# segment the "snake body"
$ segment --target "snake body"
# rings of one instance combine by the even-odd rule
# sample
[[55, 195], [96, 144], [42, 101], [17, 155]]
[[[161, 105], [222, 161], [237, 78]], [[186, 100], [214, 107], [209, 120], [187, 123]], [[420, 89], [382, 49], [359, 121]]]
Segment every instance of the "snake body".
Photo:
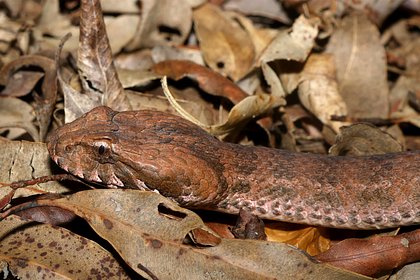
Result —
[[137, 111], [117, 112], [107, 107], [97, 107], [73, 122], [58, 129], [49, 139], [48, 147], [51, 157], [60, 167], [77, 176], [89, 181], [105, 184], [109, 187], [118, 187], [154, 190], [186, 207], [210, 209], [230, 213], [238, 213], [240, 208], [245, 208], [261, 218], [329, 227], [359, 229], [368, 229], [394, 227], [420, 223], [420, 151], [416, 151], [361, 157], [331, 156], [297, 153], [276, 149], [246, 146], [221, 142], [197, 126], [179, 117], [158, 111]]

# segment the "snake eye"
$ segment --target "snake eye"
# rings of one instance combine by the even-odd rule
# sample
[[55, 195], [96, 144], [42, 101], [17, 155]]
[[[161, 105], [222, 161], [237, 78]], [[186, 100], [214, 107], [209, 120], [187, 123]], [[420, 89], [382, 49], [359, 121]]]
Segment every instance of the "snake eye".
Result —
[[104, 145], [101, 144], [98, 149], [98, 153], [101, 155], [103, 155], [104, 154], [106, 149]]
[[111, 151], [110, 144], [108, 142], [104, 141], [99, 141], [94, 144], [94, 146], [96, 149], [97, 154], [102, 157], [109, 155]]

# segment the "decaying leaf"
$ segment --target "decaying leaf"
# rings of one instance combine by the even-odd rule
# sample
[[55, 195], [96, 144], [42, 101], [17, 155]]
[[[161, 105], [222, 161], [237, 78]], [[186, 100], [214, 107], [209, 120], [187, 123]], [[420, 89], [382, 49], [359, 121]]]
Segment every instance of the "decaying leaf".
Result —
[[[5, 96], [10, 96], [19, 97], [24, 96], [31, 92], [31, 91], [42, 77], [44, 76], [44, 73], [32, 71], [26, 71], [24, 70], [17, 73], [12, 74], [5, 86], [5, 88], [1, 91], [0, 95]], [[0, 73], [0, 77], [6, 77], [9, 75], [5, 75]]]
[[414, 262], [420, 260], [419, 239], [420, 241], [420, 230], [416, 230], [411, 232], [402, 234], [395, 236], [376, 236], [365, 239], [347, 239], [338, 243], [325, 252], [315, 257], [320, 261], [328, 263], [366, 275], [371, 276], [380, 276], [390, 272], [390, 271], [407, 263]]
[[31, 66], [41, 68], [44, 72], [44, 76], [42, 86], [42, 92], [38, 94], [34, 92], [33, 96], [34, 98], [34, 109], [38, 123], [39, 129], [39, 133], [33, 139], [37, 141], [45, 140], [51, 119], [57, 96], [57, 85], [55, 65], [53, 60], [43, 56], [33, 55], [19, 57], [21, 58], [9, 63], [3, 67], [0, 73], [0, 84], [7, 85], [16, 82], [11, 77], [22, 68]]
[[[50, 162], [51, 162], [45, 143], [34, 143], [23, 141], [0, 141], [0, 163], [0, 183], [8, 183], [35, 178], [52, 174]], [[25, 188], [22, 188], [17, 190], [15, 197], [28, 196], [36, 194], [49, 193], [64, 193], [69, 191], [70, 189], [56, 182], [49, 182]], [[0, 198], [5, 196], [10, 191], [10, 187], [0, 187]]]
[[[8, 264], [7, 269], [3, 269], [3, 273], [9, 271], [15, 277], [22, 279], [96, 279], [100, 278], [105, 279], [130, 279], [118, 262], [109, 252], [105, 250], [96, 243], [90, 240], [77, 235], [65, 229], [23, 220], [16, 216], [11, 216], [1, 221], [0, 234], [0, 260]], [[76, 254], [82, 254], [84, 257], [77, 257]]]
[[254, 47], [246, 31], [225, 12], [213, 5], [209, 4], [205, 4], [195, 10], [193, 15], [196, 33], [200, 42], [200, 46], [204, 59], [209, 66], [214, 70], [237, 81], [250, 71], [250, 69], [254, 62], [255, 56]]
[[225, 1], [223, 7], [228, 10], [232, 10], [239, 11], [246, 15], [261, 16], [277, 20], [284, 23], [290, 23], [290, 19], [287, 16], [283, 6], [278, 4], [277, 0], [261, 0], [257, 1], [251, 0], [237, 0], [235, 1]]
[[347, 108], [339, 92], [335, 76], [335, 64], [332, 56], [328, 55], [319, 55], [313, 54], [308, 59], [301, 74], [301, 82], [298, 87], [299, 98], [303, 106], [315, 115], [323, 123], [333, 128], [336, 133], [343, 124], [342, 122], [335, 122], [331, 120], [331, 115], [342, 116], [347, 115]]
[[66, 50], [72, 51], [77, 49], [78, 44], [79, 28], [76, 26], [72, 25], [70, 18], [60, 13], [60, 7], [58, 2], [54, 0], [45, 0], [43, 8], [43, 12], [39, 19], [38, 32], [34, 34], [40, 42], [44, 48], [55, 48], [59, 42], [62, 37], [69, 33], [73, 34], [72, 39], [66, 45]]
[[188, 60], [200, 65], [204, 65], [204, 61], [201, 53], [199, 49], [182, 47], [164, 46], [157, 46], [152, 49], [151, 54], [154, 62], [157, 63], [170, 60]]
[[211, 234], [212, 233], [193, 212], [181, 208], [162, 196], [153, 192], [146, 192], [135, 190], [94, 190], [80, 192], [62, 199], [48, 200], [39, 200], [38, 205], [47, 205], [60, 207], [74, 212], [88, 221], [94, 230], [111, 244], [128, 264], [137, 272], [144, 277], [152, 279], [184, 279], [188, 278], [203, 279], [269, 279], [277, 278], [286, 279], [295, 279], [309, 274], [315, 278], [321, 278], [328, 273], [330, 279], [368, 279], [368, 278], [314, 263], [303, 253], [285, 244], [251, 240], [240, 240], [220, 239], [220, 243], [208, 247], [204, 247], [183, 243], [184, 238], [193, 230], [198, 228]]
[[420, 39], [416, 37], [409, 31], [411, 28], [406, 20], [401, 22], [396, 24], [396, 25], [392, 30], [392, 37], [388, 40], [397, 40], [401, 46], [388, 51], [388, 56], [392, 62], [404, 68], [404, 72], [399, 77], [395, 84], [391, 89], [389, 98], [391, 118], [410, 122], [420, 128], [420, 115], [414, 106], [411, 105], [409, 100], [410, 94], [416, 96], [415, 100], [420, 90]]
[[56, 58], [57, 76], [58, 81], [62, 90], [65, 102], [65, 121], [66, 123], [70, 122], [74, 120], [85, 113], [90, 109], [100, 105], [101, 103], [100, 95], [95, 92], [91, 91], [86, 92], [86, 94], [82, 94], [70, 85], [69, 81], [65, 80], [61, 72], [60, 66], [59, 59], [63, 45], [66, 40], [70, 34], [69, 34], [63, 38], [63, 39], [57, 50]]
[[395, 140], [391, 135], [382, 131], [373, 125], [363, 124], [355, 124], [348, 127], [344, 127], [340, 129], [340, 134], [337, 135], [336, 142], [330, 149], [330, 153], [333, 155], [369, 155], [390, 153], [402, 151], [402, 145]]
[[291, 60], [301, 62], [305, 60], [312, 49], [314, 45], [314, 41], [318, 33], [318, 20], [315, 18], [307, 20], [304, 16], [300, 16], [294, 23], [290, 31], [288, 30], [284, 30], [277, 35], [260, 56], [258, 59], [258, 66], [262, 63], [281, 59], [284, 60]]
[[[174, 93], [175, 104], [193, 115], [191, 119], [215, 134], [231, 133], [226, 139], [243, 143], [281, 147], [296, 151], [326, 153], [342, 123], [330, 121], [332, 115], [343, 116], [342, 121], [373, 121], [381, 130], [361, 124], [340, 130], [332, 154], [374, 154], [402, 150], [393, 137], [409, 149], [420, 148], [416, 127], [420, 127], [419, 36], [420, 18], [411, 6], [410, 12], [396, 13], [381, 27], [384, 17], [403, 1], [347, 0], [340, 1], [250, 0], [150, 0], [100, 1], [105, 15], [103, 20], [98, 0], [3, 0], [0, 6], [0, 68], [0, 89], [3, 95], [16, 97], [0, 97], [0, 137], [41, 140], [47, 131], [53, 133], [52, 127], [74, 119], [94, 107], [105, 104], [118, 109], [154, 109], [176, 113], [165, 98], [157, 79], [165, 75], [175, 79], [165, 91]], [[336, 240], [340, 240], [356, 232], [271, 223], [264, 228], [271, 242], [228, 240], [215, 234], [193, 213], [177, 206], [157, 194], [130, 190], [98, 190], [73, 194], [80, 185], [69, 182], [64, 185], [32, 179], [55, 172], [43, 143], [9, 142], [0, 140], [0, 207], [2, 216], [29, 206], [38, 206], [18, 212], [24, 217], [53, 223], [69, 221], [76, 213], [91, 224], [101, 237], [88, 230], [89, 241], [63, 229], [21, 221], [14, 216], [9, 218], [19, 222], [0, 228], [0, 276], [36, 278], [41, 274], [57, 278], [125, 278], [115, 260], [94, 242], [99, 240], [107, 251], [112, 251], [135, 280], [143, 276], [150, 279], [369, 279], [325, 264], [319, 264], [294, 247], [277, 243], [286, 241], [313, 255], [323, 252]], [[377, 259], [384, 257], [389, 268], [405, 264], [393, 258], [416, 260], [417, 238], [402, 237], [406, 239], [351, 241], [351, 246], [335, 247], [325, 255], [331, 263], [372, 275], [383, 269]], [[42, 114], [47, 119], [33, 118], [42, 111], [32, 105], [46, 102], [55, 109], [53, 125], [48, 126], [51, 114]], [[395, 276], [414, 279], [419, 273], [419, 261], [398, 271]], [[55, 66], [51, 61], [60, 39], [69, 32], [73, 34], [58, 62], [62, 45], [58, 47]], [[44, 93], [52, 92], [54, 75], [60, 80], [59, 97], [46, 100]], [[227, 238], [233, 237], [226, 224], [215, 224]], [[37, 185], [16, 189], [2, 185], [13, 182], [15, 187], [24, 183], [20, 180]], [[47, 66], [28, 62], [27, 57], [41, 57]], [[205, 94], [201, 90], [229, 98], [232, 102]], [[226, 218], [225, 214], [210, 213], [210, 220], [220, 217]], [[251, 120], [258, 116], [264, 132]], [[118, 76], [114, 66], [111, 51], [117, 58]], [[82, 33], [78, 56], [77, 52], [79, 29]], [[342, 100], [354, 107], [346, 112]], [[83, 221], [77, 232], [81, 234], [86, 225]], [[35, 103], [27, 93], [37, 93]], [[201, 66], [189, 62], [171, 61], [176, 59], [193, 61]], [[60, 256], [54, 252], [64, 243]], [[362, 11], [363, 15], [354, 14], [351, 9]], [[63, 241], [59, 233], [70, 237]], [[69, 69], [76, 69], [72, 78]], [[378, 249], [379, 245], [392, 245]]]
[[[107, 29], [107, 35], [113, 39], [109, 42], [111, 51], [113, 53], [118, 53], [132, 40], [135, 35], [136, 27], [139, 23], [140, 19], [139, 19], [138, 15], [128, 14], [124, 14], [117, 17], [105, 17], [104, 19]], [[132, 14], [135, 11], [131, 11]], [[125, 32], [120, 32], [123, 30]], [[123, 2], [126, 3], [126, 1]]]
[[386, 69], [385, 51], [379, 40], [379, 33], [377, 27], [367, 19], [365, 15], [358, 14], [354, 14], [343, 19], [339, 27], [332, 36], [328, 46], [328, 52], [334, 55], [337, 72], [337, 78], [339, 91], [346, 104], [349, 115], [353, 117], [364, 118], [387, 118], [389, 111], [388, 97], [389, 93], [387, 82]]
[[114, 64], [109, 42], [106, 32], [100, 4], [99, 0], [92, 1], [91, 5], [88, 0], [83, 0], [81, 4], [80, 29], [78, 56], [78, 66], [79, 76], [81, 80], [84, 91], [90, 91], [95, 93], [101, 95], [101, 104], [106, 105], [116, 110], [126, 110], [131, 108], [118, 77]]
[[22, 100], [10, 97], [2, 97], [0, 104], [0, 109], [2, 113], [2, 117], [0, 119], [0, 127], [4, 133], [7, 128], [10, 139], [14, 139], [17, 138], [26, 132], [34, 139], [39, 139], [39, 133], [37, 128], [34, 123], [34, 109], [28, 104]]
[[282, 30], [272, 41], [259, 56], [256, 64], [261, 67], [266, 81], [271, 86], [272, 94], [277, 95], [284, 98], [294, 90], [295, 90], [299, 83], [299, 79], [297, 74], [303, 67], [303, 63], [307, 58], [314, 45], [316, 36], [318, 33], [318, 21], [316, 18], [310, 19], [300, 16], [294, 23], [290, 31], [286, 30]]
[[167, 76], [175, 80], [179, 80], [185, 77], [190, 78], [198, 83], [199, 87], [208, 93], [218, 96], [224, 96], [236, 104], [249, 95], [246, 93], [235, 84], [226, 78], [215, 72], [207, 68], [188, 61], [172, 60], [168, 60], [154, 65], [152, 69], [155, 73], [163, 76]]
[[221, 135], [226, 134], [236, 129], [248, 121], [273, 109], [274, 108], [284, 104], [284, 99], [278, 96], [264, 94], [249, 96], [247, 97], [237, 104], [230, 110], [226, 121], [220, 124], [212, 125], [207, 125], [202, 123], [180, 106], [171, 93], [167, 85], [166, 77], [162, 77], [162, 85], [164, 93], [168, 100], [180, 115], [206, 130], [213, 135]]
[[180, 44], [186, 39], [191, 27], [192, 8], [205, 2], [201, 0], [195, 1], [183, 1], [161, 0], [141, 0], [142, 10], [141, 20], [136, 33], [133, 39], [125, 48], [131, 51], [143, 47], [152, 47], [158, 45], [174, 44], [176, 45]]

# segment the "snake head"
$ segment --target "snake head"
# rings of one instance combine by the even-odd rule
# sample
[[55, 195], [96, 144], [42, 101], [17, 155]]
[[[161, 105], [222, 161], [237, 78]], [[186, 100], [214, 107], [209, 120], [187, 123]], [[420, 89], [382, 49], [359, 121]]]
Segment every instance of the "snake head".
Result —
[[76, 176], [88, 181], [107, 185], [109, 187], [137, 188], [158, 191], [165, 196], [173, 199], [184, 205], [204, 204], [203, 199], [214, 202], [215, 196], [219, 195], [221, 187], [227, 186], [223, 176], [223, 167], [219, 162], [216, 145], [219, 141], [198, 127], [179, 117], [162, 112], [145, 110], [139, 111], [116, 112], [107, 107], [97, 107], [76, 120], [58, 129], [49, 137], [48, 148], [51, 157], [60, 167]]
[[122, 187], [124, 184], [118, 177], [115, 172], [115, 165], [118, 161], [118, 157], [112, 151], [118, 140], [114, 133], [118, 130], [118, 126], [112, 123], [112, 119], [116, 112], [107, 107], [97, 107], [76, 120], [57, 129], [47, 140], [49, 153], [54, 162], [63, 169], [78, 177], [91, 182], [106, 184], [110, 187]]

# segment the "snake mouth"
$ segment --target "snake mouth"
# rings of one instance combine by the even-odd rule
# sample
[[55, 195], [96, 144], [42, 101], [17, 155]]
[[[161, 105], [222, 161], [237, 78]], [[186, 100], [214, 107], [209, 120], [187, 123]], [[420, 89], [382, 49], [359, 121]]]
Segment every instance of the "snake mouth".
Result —
[[91, 182], [100, 184], [105, 185], [109, 188], [113, 188], [124, 187], [124, 183], [118, 178], [114, 172], [112, 172], [107, 176], [101, 176], [98, 170], [99, 167], [93, 169], [88, 171], [82, 169], [75, 164], [73, 168], [71, 165], [65, 164], [63, 163], [68, 161], [68, 160], [56, 155], [52, 157], [54, 162], [61, 168], [67, 172], [72, 174], [77, 177], [82, 179], [87, 182]]

